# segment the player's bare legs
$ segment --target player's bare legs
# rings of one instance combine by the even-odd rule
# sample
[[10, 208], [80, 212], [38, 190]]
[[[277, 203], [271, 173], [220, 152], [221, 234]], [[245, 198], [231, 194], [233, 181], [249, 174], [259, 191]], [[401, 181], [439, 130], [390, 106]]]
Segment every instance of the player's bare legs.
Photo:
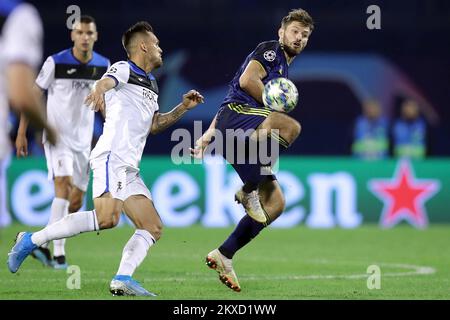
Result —
[[118, 223], [120, 219], [120, 215], [123, 208], [124, 202], [118, 199], [113, 198], [109, 192], [103, 194], [99, 197], [94, 199], [94, 205], [99, 227], [101, 229], [107, 229], [115, 227]]
[[259, 189], [260, 200], [262, 204], [264, 209], [269, 217], [270, 221], [268, 222], [270, 223], [277, 219], [281, 215], [285, 208], [285, 201], [283, 193], [281, 188], [277, 180], [266, 179], [260, 184]]
[[83, 199], [85, 194], [86, 193], [78, 188], [78, 187], [74, 186], [73, 187], [69, 197], [69, 213], [77, 212], [77, 211], [81, 209], [83, 203]]
[[133, 222], [137, 229], [140, 229], [148, 231], [156, 241], [159, 240], [162, 234], [163, 225], [159, 215], [156, 209], [153, 204], [153, 202], [143, 195], [133, 195], [128, 198], [124, 203], [124, 210], [127, 215]]
[[105, 193], [94, 199], [95, 210], [75, 212], [54, 223], [48, 225], [43, 229], [35, 233], [25, 232], [18, 233], [16, 243], [8, 255], [8, 268], [13, 273], [17, 272], [23, 262], [31, 252], [49, 241], [67, 238], [75, 236], [81, 233], [94, 231], [111, 228], [117, 225], [123, 206], [123, 201], [111, 197], [111, 193]]
[[136, 227], [135, 232], [124, 247], [120, 264], [116, 275], [111, 282], [110, 287], [110, 292], [114, 295], [133, 295], [154, 296], [156, 295], [146, 290], [132, 278], [133, 273], [145, 258], [150, 247], [161, 237], [162, 229], [162, 222], [151, 200], [143, 195], [134, 195], [127, 198], [124, 203], [124, 210], [127, 215], [132, 221]]
[[[258, 127], [252, 135], [251, 139], [260, 143], [266, 143], [271, 144], [274, 140], [279, 146], [279, 153], [287, 149], [298, 137], [301, 131], [301, 126], [296, 120], [283, 113], [277, 112], [272, 112]], [[243, 188], [238, 191], [235, 196], [235, 200], [239, 203], [241, 203], [249, 216], [258, 222], [268, 224], [270, 219], [260, 202], [260, 196], [258, 186], [264, 181], [264, 177], [261, 173], [261, 168], [256, 165], [249, 168], [251, 172]], [[272, 161], [275, 160], [272, 154]], [[266, 166], [271, 164], [263, 164]]]
[[[291, 145], [298, 137], [301, 131], [301, 127], [300, 123], [291, 117], [284, 113], [278, 112], [273, 112], [260, 124], [255, 132], [255, 136], [260, 129], [262, 129], [270, 135], [272, 129], [278, 130], [278, 133], [281, 138], [280, 145], [285, 148]], [[288, 145], [283, 145], [285, 141]]]

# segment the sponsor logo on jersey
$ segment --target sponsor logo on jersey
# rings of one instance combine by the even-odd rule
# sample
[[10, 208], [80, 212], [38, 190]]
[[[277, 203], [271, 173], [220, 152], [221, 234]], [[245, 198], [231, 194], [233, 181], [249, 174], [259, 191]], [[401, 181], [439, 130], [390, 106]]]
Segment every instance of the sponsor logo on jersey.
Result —
[[91, 83], [87, 81], [77, 80], [73, 80], [72, 83], [72, 89], [77, 90], [91, 89]]
[[143, 97], [144, 103], [156, 102], [156, 94], [150, 90], [143, 88]]

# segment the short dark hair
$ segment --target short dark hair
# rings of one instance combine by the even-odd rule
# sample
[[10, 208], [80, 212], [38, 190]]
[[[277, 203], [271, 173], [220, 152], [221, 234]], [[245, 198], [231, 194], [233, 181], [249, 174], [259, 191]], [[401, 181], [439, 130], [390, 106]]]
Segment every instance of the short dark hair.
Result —
[[287, 16], [283, 17], [282, 21], [281, 22], [281, 27], [285, 27], [289, 24], [294, 21], [296, 21], [300, 22], [303, 26], [308, 27], [309, 27], [312, 32], [314, 28], [314, 22], [312, 18], [306, 10], [302, 9], [298, 8], [300, 9], [293, 9], [289, 12]]
[[85, 24], [93, 23], [95, 24], [96, 23], [94, 18], [92, 16], [88, 15], [81, 15], [80, 20], [81, 23], [87, 23]]
[[129, 53], [129, 46], [131, 41], [136, 34], [140, 33], [153, 32], [153, 28], [152, 27], [148, 22], [144, 21], [139, 21], [132, 26], [127, 30], [125, 32], [122, 36], [122, 43], [125, 50]]

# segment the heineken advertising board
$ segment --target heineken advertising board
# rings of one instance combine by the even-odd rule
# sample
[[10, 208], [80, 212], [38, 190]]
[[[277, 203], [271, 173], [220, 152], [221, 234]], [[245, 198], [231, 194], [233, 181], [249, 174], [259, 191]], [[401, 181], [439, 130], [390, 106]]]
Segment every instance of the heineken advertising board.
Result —
[[[418, 228], [424, 228], [430, 223], [450, 223], [450, 159], [429, 159], [421, 161], [396, 160], [376, 161], [360, 161], [350, 158], [306, 157], [292, 157], [284, 156], [280, 161], [277, 177], [286, 197], [286, 210], [271, 226], [276, 227], [291, 227], [302, 224], [314, 228], [328, 228], [332, 227], [355, 228], [364, 223], [378, 223], [382, 227], [392, 227], [400, 223], [406, 223]], [[242, 207], [234, 202], [234, 194], [242, 184], [234, 170], [218, 158], [209, 159], [200, 164], [174, 164], [169, 157], [148, 157], [143, 159], [140, 165], [142, 177], [151, 191], [155, 205], [165, 225], [169, 227], [182, 227], [198, 224], [208, 227], [224, 227], [237, 223], [244, 214]], [[51, 202], [54, 194], [52, 184], [47, 178], [45, 159], [27, 159], [13, 160], [8, 170], [8, 195], [10, 216], [16, 221], [33, 226], [41, 226], [46, 224], [49, 218]], [[92, 209], [91, 182], [83, 208]], [[129, 223], [128, 219], [123, 219], [122, 223]]]

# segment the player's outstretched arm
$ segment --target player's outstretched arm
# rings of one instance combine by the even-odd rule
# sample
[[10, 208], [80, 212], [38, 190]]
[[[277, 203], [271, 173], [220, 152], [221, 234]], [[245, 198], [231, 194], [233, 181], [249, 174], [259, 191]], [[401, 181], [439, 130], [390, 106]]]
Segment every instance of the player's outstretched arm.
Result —
[[106, 77], [102, 79], [97, 81], [96, 81], [89, 95], [85, 99], [84, 103], [96, 112], [100, 110], [104, 116], [105, 107], [104, 95], [107, 91], [113, 89], [116, 85], [116, 81], [110, 77]]
[[242, 74], [239, 79], [239, 84], [242, 89], [249, 94], [256, 100], [262, 104], [262, 94], [264, 89], [264, 85], [262, 81], [267, 75], [266, 71], [259, 62], [255, 60], [251, 60]]
[[8, 94], [12, 107], [17, 111], [24, 115], [36, 128], [45, 130], [46, 132], [47, 139], [53, 146], [56, 142], [56, 134], [53, 128], [48, 125], [45, 119], [42, 98], [42, 94], [39, 94], [35, 88], [35, 84], [34, 84], [36, 76], [34, 70], [28, 65], [20, 63], [15, 63], [8, 66], [6, 74], [7, 78], [9, 91]]
[[204, 98], [199, 92], [194, 90], [190, 90], [190, 91], [183, 95], [183, 101], [179, 104], [169, 112], [165, 113], [155, 113], [152, 123], [151, 128], [151, 133], [156, 134], [161, 132], [172, 125], [176, 122], [189, 110], [194, 108], [200, 103], [204, 103]]
[[213, 119], [209, 127], [201, 137], [196, 141], [195, 146], [194, 148], [190, 148], [191, 156], [195, 158], [199, 159], [203, 158], [204, 151], [211, 141], [214, 136], [216, 127], [216, 125], [217, 113], [216, 115]]

